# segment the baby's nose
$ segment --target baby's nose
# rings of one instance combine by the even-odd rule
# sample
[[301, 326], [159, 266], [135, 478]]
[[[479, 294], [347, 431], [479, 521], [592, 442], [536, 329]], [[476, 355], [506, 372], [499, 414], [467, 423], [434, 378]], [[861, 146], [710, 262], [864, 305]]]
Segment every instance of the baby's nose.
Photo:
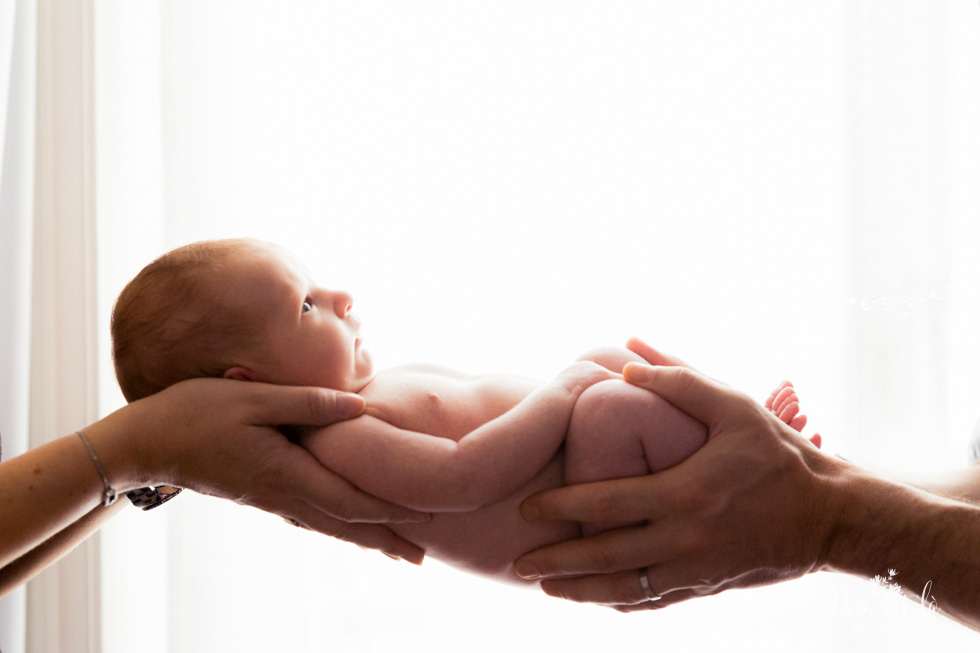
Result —
[[335, 312], [339, 318], [345, 318], [351, 312], [353, 300], [350, 294], [344, 291], [338, 291], [334, 293], [333, 301]]

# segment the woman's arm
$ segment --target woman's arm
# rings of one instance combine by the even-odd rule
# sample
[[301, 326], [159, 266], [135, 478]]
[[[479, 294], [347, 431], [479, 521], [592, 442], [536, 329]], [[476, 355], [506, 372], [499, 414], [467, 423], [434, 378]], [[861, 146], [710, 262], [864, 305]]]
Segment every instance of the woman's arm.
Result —
[[578, 362], [566, 369], [551, 382], [533, 392], [511, 410], [467, 434], [458, 441], [402, 429], [368, 415], [305, 435], [302, 442], [320, 462], [368, 493], [415, 509], [446, 512], [471, 510], [500, 499], [526, 482], [542, 469], [560, 447], [564, 439], [574, 404], [585, 389], [597, 382], [619, 376], [591, 362]]
[[[320, 389], [272, 386], [217, 379], [197, 379], [178, 384], [158, 394], [127, 406], [83, 430], [105, 470], [109, 482], [118, 494], [147, 485], [169, 484], [236, 501], [298, 521], [312, 529], [418, 563], [423, 551], [394, 534], [380, 523], [425, 520], [427, 516], [368, 496], [318, 464], [308, 452], [289, 442], [274, 426], [281, 424], [325, 425], [363, 412], [363, 399]], [[5, 591], [65, 553], [127, 500], [102, 510], [103, 478], [80, 437], [73, 433], [0, 464], [0, 581]]]
[[6, 568], [8, 564], [83, 518], [101, 503], [103, 491], [102, 479], [80, 438], [72, 434], [54, 441], [0, 464], [0, 525], [0, 567]]
[[98, 506], [83, 517], [10, 563], [0, 567], [0, 597], [18, 586], [28, 581], [49, 565], [53, 564], [67, 554], [110, 518], [122, 510], [126, 503], [118, 502], [108, 507]]

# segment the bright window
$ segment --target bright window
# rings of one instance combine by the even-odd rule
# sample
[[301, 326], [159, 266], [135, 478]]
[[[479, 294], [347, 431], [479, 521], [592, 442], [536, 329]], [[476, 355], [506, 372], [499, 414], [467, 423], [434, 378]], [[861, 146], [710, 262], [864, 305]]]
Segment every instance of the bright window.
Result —
[[[585, 350], [639, 335], [760, 399], [783, 378], [792, 378], [828, 450], [893, 470], [938, 469], [964, 464], [970, 431], [980, 413], [977, 266], [980, 163], [979, 16], [975, 3], [852, 1], [534, 2], [126, 2], [97, 2], [98, 193], [104, 317], [121, 286], [157, 254], [192, 240], [246, 235], [275, 241], [296, 252], [324, 285], [350, 289], [380, 366], [426, 360], [472, 372], [501, 371], [547, 379]], [[852, 578], [818, 577], [753, 592], [733, 592], [649, 614], [626, 616], [468, 577], [430, 561], [420, 570], [288, 527], [274, 517], [187, 494], [159, 513], [127, 514], [105, 530], [105, 651], [151, 651], [630, 650], [662, 646], [735, 651], [911, 650], [919, 645], [953, 647], [972, 635]], [[106, 410], [121, 402], [104, 353]], [[151, 550], [160, 561], [134, 565], [132, 550]]]

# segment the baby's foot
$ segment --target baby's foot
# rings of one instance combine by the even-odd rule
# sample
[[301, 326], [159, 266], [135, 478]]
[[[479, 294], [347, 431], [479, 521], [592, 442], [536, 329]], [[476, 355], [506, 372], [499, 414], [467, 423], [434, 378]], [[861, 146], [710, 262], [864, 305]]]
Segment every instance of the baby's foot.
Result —
[[765, 403], [765, 407], [775, 414], [780, 420], [798, 432], [802, 432], [807, 422], [807, 417], [800, 413], [799, 399], [791, 382], [785, 380], [770, 394]]
[[[801, 413], [799, 399], [791, 382], [785, 380], [770, 394], [765, 403], [765, 407], [771, 411], [783, 422], [798, 432], [802, 432], [807, 422], [807, 416]], [[816, 434], [809, 439], [815, 446], [820, 447], [821, 439], [820, 434]]]

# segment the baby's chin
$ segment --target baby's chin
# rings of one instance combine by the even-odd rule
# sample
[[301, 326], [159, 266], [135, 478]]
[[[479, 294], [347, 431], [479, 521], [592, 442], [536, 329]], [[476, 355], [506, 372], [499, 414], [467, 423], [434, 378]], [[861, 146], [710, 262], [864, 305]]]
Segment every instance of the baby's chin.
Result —
[[371, 372], [365, 378], [355, 385], [359, 386], [354, 389], [349, 390], [349, 392], [360, 393], [375, 379], [376, 375], [375, 370], [372, 368]]

